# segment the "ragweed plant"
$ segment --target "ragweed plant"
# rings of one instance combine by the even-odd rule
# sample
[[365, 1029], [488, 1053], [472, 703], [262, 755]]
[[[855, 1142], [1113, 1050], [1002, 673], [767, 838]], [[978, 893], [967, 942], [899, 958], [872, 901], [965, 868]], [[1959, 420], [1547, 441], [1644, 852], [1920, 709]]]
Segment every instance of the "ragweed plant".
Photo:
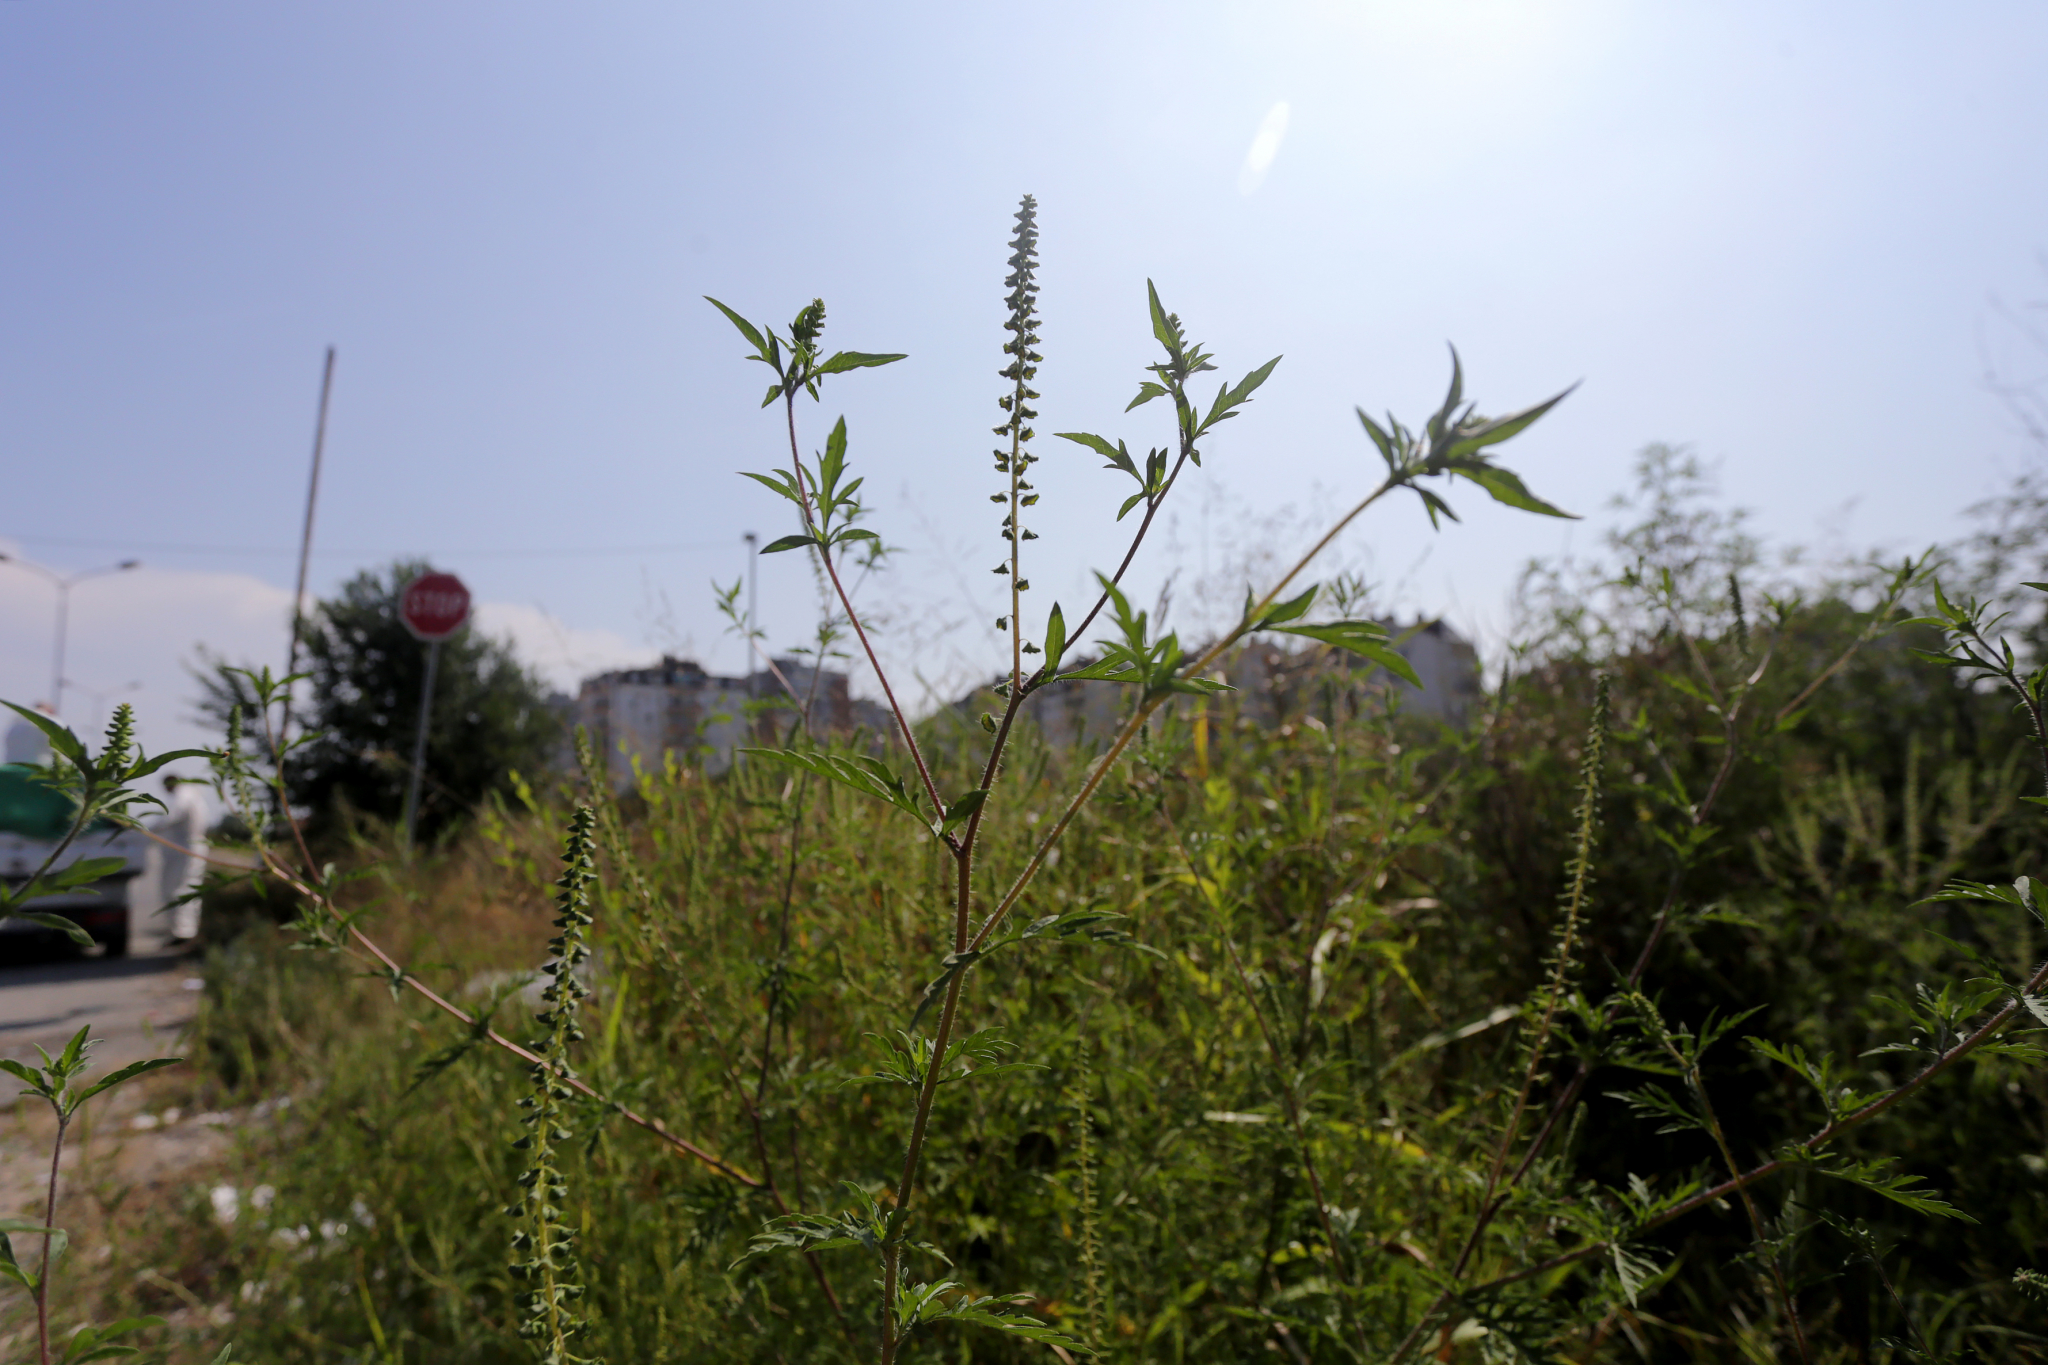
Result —
[[512, 1144], [526, 1154], [527, 1167], [517, 1179], [523, 1196], [505, 1211], [522, 1225], [512, 1238], [512, 1274], [529, 1286], [518, 1303], [523, 1315], [519, 1334], [531, 1341], [544, 1365], [592, 1365], [591, 1358], [575, 1354], [571, 1346], [588, 1328], [577, 1307], [584, 1294], [574, 1247], [575, 1234], [563, 1206], [569, 1190], [557, 1161], [557, 1149], [576, 1135], [567, 1125], [569, 1105], [576, 1093], [568, 1086], [570, 1045], [584, 1040], [577, 1018], [581, 1002], [591, 993], [578, 974], [588, 961], [589, 895], [593, 879], [595, 814], [587, 805], [574, 814], [565, 848], [554, 925], [561, 932], [547, 944], [554, 956], [540, 969], [547, 982], [541, 993], [543, 1008], [534, 1019], [543, 1032], [531, 1045], [538, 1060], [529, 1069], [534, 1092], [520, 1101], [526, 1132]]
[[[1309, 621], [1318, 587], [1285, 595], [1341, 530], [1386, 495], [1403, 488], [1420, 494], [1433, 521], [1452, 512], [1431, 482], [1465, 477], [1505, 504], [1548, 515], [1562, 515], [1491, 458], [1489, 450], [1529, 427], [1565, 395], [1502, 418], [1483, 418], [1464, 400], [1462, 368], [1455, 359], [1446, 401], [1419, 431], [1359, 416], [1387, 468], [1383, 479], [1261, 595], [1249, 592], [1239, 624], [1194, 653], [1132, 608], [1120, 584], [1186, 465], [1201, 465], [1201, 442], [1223, 422], [1236, 417], [1279, 364], [1278, 356], [1220, 388], [1206, 407], [1191, 392], [1197, 376], [1215, 369], [1214, 357], [1147, 284], [1151, 330], [1162, 351], [1125, 411], [1165, 398], [1172, 405], [1172, 438], [1137, 462], [1125, 441], [1077, 431], [1061, 435], [1096, 452], [1139, 485], [1117, 515], [1144, 506], [1143, 516], [1113, 572], [1098, 575], [1100, 593], [1071, 633], [1058, 603], [1050, 610], [1036, 668], [1025, 670], [1023, 526], [1036, 369], [1036, 203], [1027, 197], [1020, 206], [1010, 262], [1003, 425], [1010, 447], [997, 452], [997, 471], [1008, 475], [1004, 573], [1010, 577], [1012, 659], [1003, 716], [986, 722], [993, 735], [976, 786], [945, 796], [845, 585], [841, 566], [852, 542], [875, 534], [855, 525], [861, 479], [848, 479], [848, 433], [843, 417], [831, 427], [823, 454], [807, 462], [798, 436], [797, 397], [817, 398], [829, 375], [903, 360], [899, 353], [822, 352], [823, 304], [814, 300], [782, 335], [711, 299], [776, 376], [763, 403], [783, 402], [789, 465], [773, 473], [747, 475], [795, 505], [802, 529], [765, 547], [766, 553], [804, 549], [816, 557], [893, 713], [909, 777], [873, 754], [750, 749], [884, 802], [917, 820], [952, 862], [949, 950], [939, 960], [887, 1079], [908, 1092], [901, 1168], [887, 1210], [862, 1191], [856, 1211], [833, 1218], [788, 1214], [768, 1224], [759, 1249], [864, 1247], [881, 1273], [877, 1358], [892, 1365], [914, 1334], [949, 1317], [1079, 1350], [1083, 1344], [986, 1300], [956, 1295], [954, 1283], [916, 1278], [913, 1221], [940, 1085], [1000, 1071], [981, 1032], [960, 1033], [964, 989], [972, 968], [1025, 943], [1090, 937], [1106, 916], [1086, 910], [1039, 916], [1019, 927], [1011, 919], [1057, 844], [1161, 706], [1176, 696], [1227, 691], [1210, 671], [1237, 642], [1260, 630], [1296, 635], [1356, 653], [1410, 680], [1416, 677], [1377, 623], [1365, 620]], [[1040, 687], [1059, 683], [1112, 682], [1132, 689], [1126, 720], [991, 905], [975, 896], [976, 855], [1022, 701]], [[1080, 638], [1106, 609], [1112, 629], [1092, 663], [1063, 669], [1070, 640]], [[929, 1037], [913, 1030], [928, 1011], [935, 1016]]]
[[[0, 1274], [27, 1289], [35, 1301], [39, 1365], [51, 1365], [53, 1359], [67, 1365], [137, 1354], [137, 1348], [115, 1339], [163, 1323], [162, 1318], [133, 1316], [102, 1327], [83, 1326], [54, 1351], [48, 1311], [53, 1262], [69, 1242], [65, 1231], [54, 1226], [59, 1186], [59, 1165], [67, 1129], [85, 1103], [137, 1077], [183, 1062], [181, 1057], [154, 1058], [129, 1064], [88, 1084], [82, 1080], [90, 1065], [89, 1028], [81, 1028], [55, 1058], [38, 1046], [42, 1065], [34, 1068], [12, 1059], [0, 1058], [0, 1070], [25, 1083], [22, 1095], [36, 1097], [48, 1105], [57, 1123], [51, 1149], [43, 1219], [39, 1224], [16, 1219], [0, 1220]], [[24, 1234], [41, 1240], [34, 1271], [23, 1265], [12, 1250], [11, 1236]]]
[[1009, 632], [1012, 646], [1011, 683], [1014, 689], [1022, 684], [1024, 655], [1040, 653], [1038, 645], [1026, 639], [1022, 617], [1022, 595], [1030, 586], [1022, 574], [1022, 543], [1038, 537], [1023, 526], [1023, 510], [1040, 500], [1025, 475], [1038, 458], [1027, 449], [1035, 433], [1029, 424], [1038, 414], [1027, 405], [1040, 397], [1030, 386], [1042, 358], [1034, 348], [1038, 344], [1036, 200], [1027, 194], [1016, 215], [1017, 231], [1012, 241], [1011, 274], [1004, 282], [1012, 290], [1005, 301], [1010, 314], [1002, 326], [1013, 335], [1003, 349], [1011, 358], [999, 376], [1012, 382], [1011, 391], [997, 400], [1007, 418], [993, 430], [998, 437], [1008, 436], [1010, 446], [994, 450], [995, 472], [1007, 475], [1008, 489], [990, 496], [993, 502], [1008, 503], [1000, 534], [1008, 542], [1009, 556], [993, 572], [1009, 577], [1010, 611], [997, 620], [997, 629]]
[[68, 917], [27, 910], [27, 905], [40, 898], [90, 885], [123, 869], [121, 857], [78, 857], [64, 864], [64, 857], [94, 825], [136, 827], [138, 813], [150, 807], [164, 809], [161, 801], [133, 786], [180, 758], [210, 758], [210, 751], [187, 749], [147, 757], [135, 741], [133, 708], [124, 703], [116, 707], [99, 754], [94, 756], [75, 734], [46, 715], [11, 703], [0, 702], [36, 726], [50, 743], [54, 762], [43, 779], [73, 799], [72, 819], [62, 836], [50, 847], [39, 866], [23, 880], [0, 882], [0, 921], [19, 920], [62, 932], [81, 946], [91, 946], [93, 937]]
[[[180, 750], [146, 757], [136, 743], [134, 711], [127, 703], [117, 707], [96, 756], [69, 730], [38, 712], [1, 702], [37, 726], [50, 742], [54, 763], [44, 780], [71, 797], [75, 807], [68, 828], [25, 879], [0, 883], [0, 920], [14, 919], [61, 931], [78, 944], [91, 945], [93, 938], [71, 919], [25, 908], [39, 898], [93, 884], [125, 867], [121, 857], [77, 857], [63, 864], [64, 855], [95, 827], [136, 826], [138, 812], [163, 803], [132, 786], [177, 759], [208, 756], [204, 750]], [[138, 1349], [114, 1339], [163, 1322], [153, 1317], [126, 1318], [104, 1327], [82, 1327], [66, 1342], [53, 1344], [49, 1321], [49, 1295], [53, 1262], [69, 1241], [65, 1231], [54, 1226], [59, 1188], [59, 1164], [69, 1126], [85, 1103], [136, 1077], [182, 1062], [177, 1056], [135, 1062], [87, 1084], [92, 1041], [82, 1027], [55, 1058], [39, 1046], [40, 1067], [0, 1057], [0, 1070], [24, 1083], [22, 1094], [43, 1100], [55, 1118], [42, 1221], [0, 1220], [0, 1274], [28, 1290], [35, 1304], [39, 1362], [81, 1362], [134, 1354]], [[10, 1234], [40, 1239], [33, 1271], [16, 1258]]]

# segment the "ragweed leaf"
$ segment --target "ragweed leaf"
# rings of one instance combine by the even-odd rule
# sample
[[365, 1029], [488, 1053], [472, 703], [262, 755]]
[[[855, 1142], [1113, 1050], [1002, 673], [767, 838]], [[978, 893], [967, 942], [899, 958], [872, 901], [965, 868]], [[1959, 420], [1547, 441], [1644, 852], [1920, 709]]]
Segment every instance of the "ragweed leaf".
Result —
[[1925, 1182], [1922, 1176], [1893, 1172], [1891, 1158], [1858, 1162], [1838, 1155], [1810, 1153], [1807, 1149], [1795, 1148], [1784, 1153], [1784, 1159], [1824, 1175], [1853, 1184], [1918, 1213], [1972, 1223], [1976, 1220], [1930, 1192], [1917, 1188]]
[[[64, 933], [76, 944], [89, 947], [93, 942], [92, 936], [74, 921], [59, 915], [37, 912], [11, 911], [0, 918], [21, 920]], [[25, 890], [29, 893], [21, 897], [24, 901], [42, 893], [44, 888], [38, 883], [31, 883]]]
[[961, 1288], [956, 1282], [946, 1281], [935, 1284], [911, 1284], [899, 1289], [895, 1307], [899, 1329], [905, 1336], [937, 1322], [954, 1321], [985, 1327], [1066, 1350], [1088, 1352], [1089, 1348], [1063, 1333], [1015, 1310], [1032, 1299], [1027, 1294], [1010, 1298], [976, 1297], [964, 1293], [950, 1300], [944, 1296]]
[[184, 1057], [161, 1057], [136, 1062], [117, 1070], [102, 1078], [74, 1098], [69, 1107], [70, 1111], [75, 1111], [80, 1104], [104, 1092], [142, 1075], [183, 1063]]
[[929, 827], [930, 819], [910, 792], [904, 780], [883, 763], [866, 755], [760, 748], [742, 748], [741, 753], [789, 765], [839, 783], [861, 793], [881, 800], [911, 815]]
[[755, 347], [758, 354], [751, 358], [765, 361], [768, 356], [768, 345], [760, 330], [732, 309], [716, 299], [709, 296], [703, 296], [725, 315], [741, 333], [746, 340]]
[[839, 373], [861, 368], [882, 366], [907, 358], [907, 353], [870, 353], [843, 351], [835, 354], [818, 366], [812, 373], [819, 375]]
[[1282, 633], [1304, 637], [1359, 655], [1386, 669], [1419, 689], [1422, 684], [1412, 665], [1388, 643], [1388, 633], [1384, 627], [1369, 621], [1340, 621], [1322, 624], [1308, 624], [1271, 627]]

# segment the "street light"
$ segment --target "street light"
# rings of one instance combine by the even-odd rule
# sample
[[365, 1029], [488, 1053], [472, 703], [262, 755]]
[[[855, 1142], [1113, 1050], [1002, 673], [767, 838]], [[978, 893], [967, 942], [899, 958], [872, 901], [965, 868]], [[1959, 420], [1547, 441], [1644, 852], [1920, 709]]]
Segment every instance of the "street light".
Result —
[[60, 718], [63, 712], [64, 668], [68, 625], [68, 609], [70, 590], [77, 584], [88, 579], [140, 568], [141, 561], [134, 559], [66, 576], [44, 566], [0, 551], [0, 563], [7, 563], [40, 574], [57, 587], [58, 595], [52, 680], [52, 707]]

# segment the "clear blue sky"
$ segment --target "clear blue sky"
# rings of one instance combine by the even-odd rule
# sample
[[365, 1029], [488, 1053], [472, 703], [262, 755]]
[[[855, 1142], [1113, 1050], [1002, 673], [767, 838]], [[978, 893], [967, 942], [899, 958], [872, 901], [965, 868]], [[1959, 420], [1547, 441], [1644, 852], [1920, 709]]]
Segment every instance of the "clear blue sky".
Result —
[[[1831, 517], [1852, 542], [1904, 548], [1956, 533], [1962, 507], [1995, 489], [2024, 451], [1982, 378], [1993, 303], [2048, 293], [2036, 255], [2048, 242], [2048, 10], [2038, 5], [1405, 3], [832, 6], [106, 3], [0, 2], [0, 452], [0, 546], [67, 570], [138, 554], [146, 570], [77, 590], [73, 674], [101, 689], [140, 679], [158, 736], [177, 738], [191, 647], [280, 652], [322, 348], [340, 348], [314, 586], [399, 553], [433, 554], [559, 677], [681, 643], [728, 668], [706, 582], [741, 568], [740, 532], [784, 533], [783, 506], [733, 472], [776, 460], [776, 423], [754, 407], [765, 378], [700, 294], [778, 321], [823, 294], [839, 345], [910, 352], [908, 363], [841, 381], [806, 415], [811, 443], [844, 411], [881, 530], [908, 551], [875, 595], [901, 666], [941, 676], [993, 650], [998, 516], [987, 503], [1007, 217], [1025, 190], [1043, 205], [1044, 430], [1163, 440], [1163, 413], [1120, 414], [1150, 347], [1142, 300], [1147, 276], [1234, 373], [1284, 351], [1276, 378], [1220, 441], [1174, 535], [1190, 576], [1240, 527], [1292, 503], [1303, 521], [1372, 473], [1352, 405], [1420, 415], [1437, 401], [1454, 340], [1482, 405], [1497, 410], [1585, 384], [1511, 454], [1539, 493], [1595, 517], [1578, 530], [1482, 508], [1440, 536], [1404, 506], [1369, 521], [1346, 547], [1401, 607], [1488, 627], [1525, 560], [1588, 541], [1642, 443], [1691, 441], [1774, 535], [1811, 540]], [[1118, 476], [1047, 439], [1038, 610], [1113, 559]], [[29, 701], [47, 690], [48, 589], [0, 565], [0, 695]], [[792, 555], [763, 567], [763, 620], [780, 645], [797, 641], [812, 614], [809, 576]], [[1256, 131], [1282, 101], [1288, 128], [1262, 181], [1243, 175]], [[914, 659], [915, 640], [969, 622]]]

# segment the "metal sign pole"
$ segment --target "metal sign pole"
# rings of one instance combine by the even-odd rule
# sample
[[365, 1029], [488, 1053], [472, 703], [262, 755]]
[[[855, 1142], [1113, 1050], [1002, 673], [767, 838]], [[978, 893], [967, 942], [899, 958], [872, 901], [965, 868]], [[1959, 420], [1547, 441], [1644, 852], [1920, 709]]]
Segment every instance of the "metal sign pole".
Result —
[[[305, 628], [305, 595], [325, 437], [336, 355], [335, 348], [330, 344], [326, 352], [313, 447], [308, 496], [303, 524], [286, 671], [287, 677], [296, 671], [300, 647]], [[292, 696], [289, 686], [285, 694], [280, 734], [289, 737]]]
[[402, 818], [402, 841], [405, 848], [411, 848], [420, 795], [422, 775], [425, 760], [432, 701], [437, 675], [441, 641], [435, 640], [427, 645], [427, 659], [413, 754]]

